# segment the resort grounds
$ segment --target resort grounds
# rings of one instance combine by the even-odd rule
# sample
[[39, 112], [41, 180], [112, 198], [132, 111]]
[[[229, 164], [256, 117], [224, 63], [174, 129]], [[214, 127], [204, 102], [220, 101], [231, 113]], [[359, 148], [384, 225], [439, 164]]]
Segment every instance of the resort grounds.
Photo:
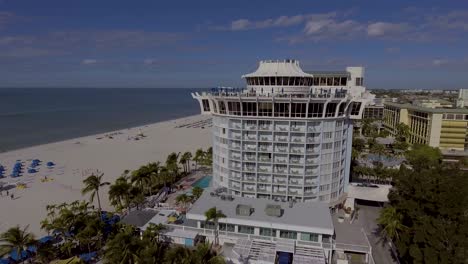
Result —
[[[211, 120], [208, 116], [198, 115], [95, 135], [21, 149], [8, 152], [0, 153], [0, 164], [7, 169], [0, 180], [4, 185], [0, 200], [0, 233], [17, 225], [23, 227], [29, 225], [29, 230], [37, 236], [45, 235], [45, 231], [40, 228], [40, 223], [47, 215], [46, 205], [68, 203], [78, 200], [88, 200], [88, 196], [82, 196], [83, 180], [89, 175], [98, 171], [104, 174], [103, 180], [113, 182], [126, 170], [134, 170], [145, 164], [158, 161], [164, 162], [168, 153], [189, 151], [193, 152], [199, 148], [208, 148], [211, 144]], [[102, 191], [101, 200], [103, 210], [115, 211], [107, 197], [108, 186], [104, 186]], [[23, 170], [19, 177], [11, 177], [12, 170], [16, 162], [22, 163]], [[28, 168], [34, 159], [40, 159], [40, 165], [36, 167], [37, 172], [29, 173]], [[54, 166], [47, 166], [47, 162], [52, 162]]]

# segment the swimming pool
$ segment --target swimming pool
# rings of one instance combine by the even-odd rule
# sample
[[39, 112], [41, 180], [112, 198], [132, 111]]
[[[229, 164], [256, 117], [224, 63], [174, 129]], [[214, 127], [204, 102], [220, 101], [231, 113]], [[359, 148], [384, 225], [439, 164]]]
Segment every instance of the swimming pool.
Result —
[[204, 176], [204, 177], [198, 180], [192, 184], [193, 187], [197, 186], [204, 189], [208, 187], [209, 187], [210, 183], [212, 179], [212, 176]]

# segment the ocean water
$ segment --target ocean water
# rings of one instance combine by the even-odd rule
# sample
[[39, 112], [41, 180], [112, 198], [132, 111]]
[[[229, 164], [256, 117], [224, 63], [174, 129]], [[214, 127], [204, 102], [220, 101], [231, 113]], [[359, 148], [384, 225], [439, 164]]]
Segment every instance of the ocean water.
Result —
[[45, 88], [0, 88], [0, 152], [79, 137], [89, 135], [183, 117], [200, 113], [198, 102], [191, 97], [191, 93], [198, 89], [139, 89], [135, 88], [121, 89], [91, 89], [65, 88], [61, 89]]

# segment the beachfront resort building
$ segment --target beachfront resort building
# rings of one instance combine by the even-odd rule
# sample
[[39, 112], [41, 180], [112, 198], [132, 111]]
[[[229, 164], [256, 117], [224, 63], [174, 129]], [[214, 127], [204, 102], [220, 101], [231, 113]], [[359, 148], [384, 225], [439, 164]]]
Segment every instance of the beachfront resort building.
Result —
[[438, 147], [443, 151], [454, 150], [464, 152], [468, 151], [468, 109], [460, 108], [430, 108], [409, 104], [389, 103], [385, 103], [383, 122], [385, 127], [390, 133], [395, 134], [397, 125], [402, 122], [410, 127], [410, 135], [407, 141], [412, 144], [425, 144], [434, 147]]
[[227, 188], [229, 194], [242, 197], [263, 198], [286, 202], [291, 201], [303, 202], [314, 201], [327, 203], [332, 206], [343, 201], [349, 181], [353, 124], [352, 119], [361, 119], [364, 107], [371, 100], [373, 95], [367, 92], [364, 86], [364, 67], [348, 67], [343, 71], [302, 71], [298, 60], [284, 60], [282, 61], [261, 61], [256, 71], [242, 76], [246, 82], [246, 87], [242, 89], [232, 89], [226, 88], [214, 89], [210, 92], [195, 93], [191, 95], [199, 101], [202, 113], [213, 115], [213, 185]]

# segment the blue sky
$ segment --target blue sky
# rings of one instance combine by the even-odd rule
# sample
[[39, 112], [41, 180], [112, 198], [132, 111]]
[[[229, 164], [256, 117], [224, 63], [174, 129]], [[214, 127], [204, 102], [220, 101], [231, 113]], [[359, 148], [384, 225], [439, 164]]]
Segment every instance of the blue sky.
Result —
[[345, 1], [254, 1], [174, 1], [85, 0], [75, 1], [53, 0], [0, 0], [0, 87], [188, 87], [199, 88], [219, 86], [240, 86], [244, 84], [239, 76], [255, 69], [258, 59], [299, 59], [304, 70], [342, 70], [345, 66], [366, 66], [366, 83], [369, 88], [468, 88], [468, 1], [410, 1], [406, 0], [380, 1], [373, 0]]

